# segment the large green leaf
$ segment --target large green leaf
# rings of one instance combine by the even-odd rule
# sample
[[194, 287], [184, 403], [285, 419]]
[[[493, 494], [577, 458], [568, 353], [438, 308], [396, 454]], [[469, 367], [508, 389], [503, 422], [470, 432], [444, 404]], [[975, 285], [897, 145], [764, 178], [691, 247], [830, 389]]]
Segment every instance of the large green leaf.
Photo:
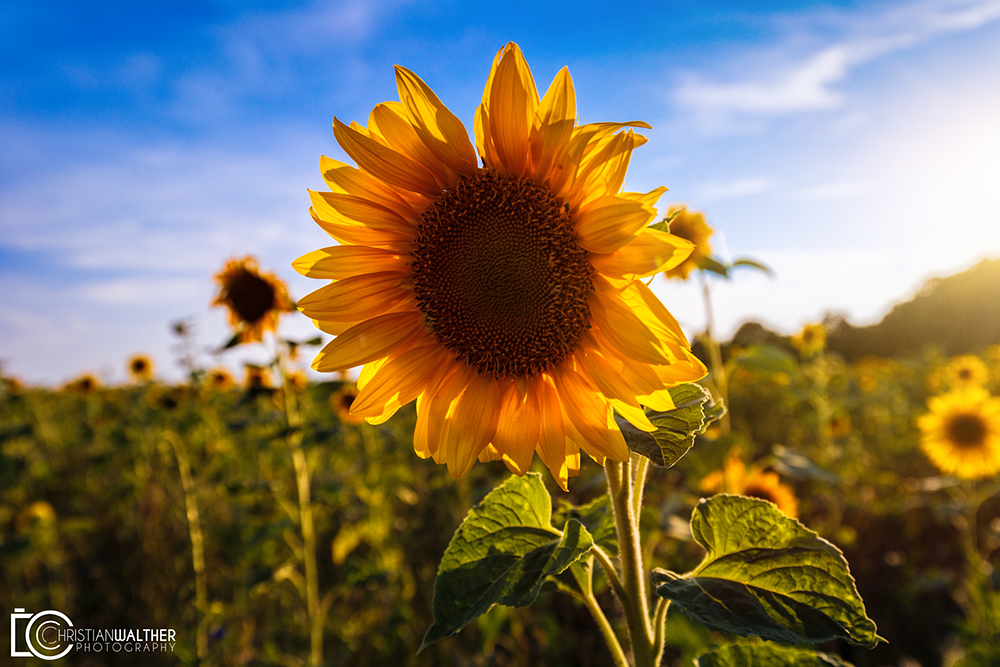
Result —
[[616, 556], [618, 552], [617, 532], [609, 496], [603, 495], [584, 506], [575, 506], [565, 501], [560, 502], [553, 519], [553, 523], [558, 526], [563, 525], [570, 519], [576, 519], [581, 522], [592, 536], [595, 543], [611, 556]]
[[570, 518], [562, 532], [551, 526], [551, 499], [539, 475], [530, 473], [523, 477], [512, 477], [490, 493], [480, 504], [473, 507], [453, 537], [442, 559], [435, 582], [433, 602], [434, 623], [425, 635], [421, 649], [439, 640], [453, 635], [496, 604], [520, 607], [530, 605], [536, 598], [546, 577], [560, 573], [587, 554], [593, 545], [593, 538], [581, 522]]
[[[698, 384], [687, 383], [668, 389], [675, 405], [675, 409], [661, 412], [655, 411], [647, 411], [647, 416], [658, 429], [652, 433], [639, 430], [622, 417], [616, 415], [616, 420], [630, 449], [649, 459], [654, 466], [663, 467], [671, 467], [689, 451], [694, 442], [695, 435], [700, 432], [706, 423], [705, 404], [710, 401], [710, 394]], [[717, 415], [721, 417], [721, 412], [716, 410]]]
[[751, 645], [727, 645], [708, 652], [698, 657], [694, 663], [699, 667], [853, 667], [848, 663], [836, 656], [788, 646], [768, 643]]
[[752, 345], [738, 355], [736, 359], [737, 364], [751, 371], [766, 374], [784, 373], [792, 375], [798, 371], [798, 365], [794, 356], [786, 350], [774, 345], [763, 343]]
[[785, 516], [772, 503], [740, 496], [720, 495], [701, 503], [692, 514], [691, 527], [694, 539], [708, 551], [705, 558], [693, 572], [683, 575], [658, 569], [652, 572], [658, 595], [671, 600], [693, 619], [714, 630], [745, 636], [754, 635], [784, 643], [818, 642], [842, 638], [859, 645], [874, 646], [879, 640], [874, 622], [868, 618], [845, 559], [839, 549], [796, 521]]

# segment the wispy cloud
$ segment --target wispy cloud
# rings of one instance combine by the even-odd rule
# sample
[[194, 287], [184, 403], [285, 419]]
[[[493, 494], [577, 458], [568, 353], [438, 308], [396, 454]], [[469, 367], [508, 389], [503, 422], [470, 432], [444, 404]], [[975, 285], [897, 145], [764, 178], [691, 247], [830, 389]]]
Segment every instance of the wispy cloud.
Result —
[[[856, 68], [879, 57], [920, 44], [942, 34], [975, 29], [1000, 18], [1000, 0], [938, 0], [883, 8], [880, 13], [861, 12], [832, 14], [827, 11], [817, 15], [786, 18], [787, 40], [774, 49], [766, 64], [747, 76], [724, 80], [699, 73], [686, 73], [674, 91], [675, 101], [690, 112], [702, 128], [718, 132], [736, 129], [759, 128], [762, 120], [803, 112], [837, 108], [846, 104], [846, 93], [837, 85], [845, 83]], [[797, 45], [804, 41], [825, 43], [803, 53]], [[816, 33], [840, 33], [824, 37]]]
[[770, 179], [762, 178], [743, 178], [734, 181], [726, 182], [708, 182], [695, 187], [695, 191], [700, 200], [722, 200], [737, 199], [762, 193], [772, 189], [776, 186]]

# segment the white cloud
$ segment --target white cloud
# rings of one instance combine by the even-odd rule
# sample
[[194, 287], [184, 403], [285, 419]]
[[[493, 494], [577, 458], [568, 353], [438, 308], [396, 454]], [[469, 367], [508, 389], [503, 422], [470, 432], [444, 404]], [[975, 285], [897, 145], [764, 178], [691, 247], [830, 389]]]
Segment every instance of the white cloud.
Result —
[[[723, 81], [714, 76], [697, 73], [682, 75], [680, 84], [674, 90], [675, 102], [689, 111], [702, 129], [715, 133], [736, 133], [761, 130], [761, 120], [803, 112], [832, 109], [844, 106], [848, 97], [837, 85], [846, 83], [854, 69], [878, 57], [923, 43], [941, 34], [975, 29], [1000, 18], [1000, 0], [940, 0], [891, 7], [873, 15], [868, 11], [817, 14], [787, 21], [789, 34], [785, 43], [772, 48], [765, 64], [749, 75]], [[842, 36], [815, 38], [818, 22], [828, 33], [831, 21], [836, 23]], [[802, 54], [798, 44], [803, 41], [827, 41], [825, 45]]]

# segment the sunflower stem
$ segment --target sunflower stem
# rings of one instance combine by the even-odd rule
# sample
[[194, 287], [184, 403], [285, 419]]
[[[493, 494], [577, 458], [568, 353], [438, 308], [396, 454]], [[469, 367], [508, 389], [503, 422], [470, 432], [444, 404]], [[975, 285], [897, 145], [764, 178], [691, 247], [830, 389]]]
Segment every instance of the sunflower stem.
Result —
[[[706, 328], [702, 340], [708, 352], [711, 375], [711, 381], [715, 388], [718, 397], [722, 399], [725, 405], [728, 405], [728, 380], [725, 367], [722, 358], [720, 345], [714, 337], [714, 316], [712, 307], [710, 287], [704, 270], [699, 270], [699, 278], [701, 283], [706, 315]], [[727, 409], [719, 420], [719, 426], [722, 433], [727, 433], [731, 430], [729, 413]]]
[[310, 667], [317, 667], [323, 664], [323, 629], [325, 617], [321, 610], [316, 553], [316, 536], [311, 501], [311, 482], [306, 455], [301, 445], [302, 437], [302, 422], [297, 403], [295, 393], [285, 368], [284, 352], [279, 342], [277, 342], [276, 362], [282, 382], [282, 392], [288, 428], [286, 439], [295, 472], [299, 506], [299, 521], [302, 534], [307, 611], [310, 629]]
[[650, 619], [649, 602], [646, 594], [645, 577], [640, 540], [638, 515], [633, 501], [635, 486], [632, 476], [632, 461], [618, 462], [608, 460], [605, 466], [618, 537], [622, 592], [620, 596], [629, 633], [634, 664], [637, 667], [655, 667], [659, 662], [659, 655], [654, 652], [654, 635]]

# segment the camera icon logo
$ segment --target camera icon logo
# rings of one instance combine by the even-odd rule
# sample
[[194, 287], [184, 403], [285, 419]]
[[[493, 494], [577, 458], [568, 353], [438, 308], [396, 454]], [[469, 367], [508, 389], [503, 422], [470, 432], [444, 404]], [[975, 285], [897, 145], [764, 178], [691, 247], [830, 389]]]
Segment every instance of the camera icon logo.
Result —
[[[15, 608], [10, 619], [11, 657], [34, 657], [44, 660], [57, 660], [67, 655], [73, 648], [73, 643], [67, 640], [67, 629], [73, 627], [72, 621], [64, 613], [54, 610], [46, 610], [35, 613], [25, 613], [25, 608]], [[23, 650], [26, 645], [27, 651]]]

